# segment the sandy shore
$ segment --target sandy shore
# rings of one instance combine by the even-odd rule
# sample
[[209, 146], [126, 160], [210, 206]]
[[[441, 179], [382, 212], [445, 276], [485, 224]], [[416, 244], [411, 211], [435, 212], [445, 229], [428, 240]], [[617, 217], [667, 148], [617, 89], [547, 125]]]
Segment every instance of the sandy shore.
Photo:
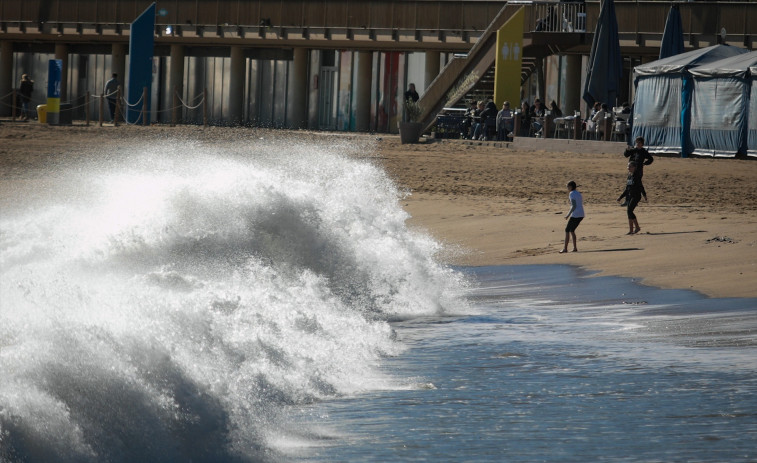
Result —
[[[619, 153], [597, 154], [520, 150], [484, 144], [474, 145], [451, 142], [401, 145], [397, 136], [341, 135], [298, 132], [292, 136], [307, 137], [351, 136], [373, 140], [375, 151], [365, 154], [384, 166], [400, 187], [411, 193], [401, 204], [412, 215], [410, 226], [424, 229], [449, 246], [444, 258], [450, 263], [468, 265], [572, 264], [608, 274], [637, 278], [646, 284], [669, 288], [693, 289], [714, 297], [757, 297], [757, 160], [656, 157], [655, 162], [645, 169], [644, 181], [650, 200], [636, 209], [642, 232], [628, 237], [626, 213], [615, 201], [624, 186], [626, 159]], [[51, 127], [33, 123], [15, 123], [0, 122], [0, 192], [6, 205], [20, 186], [41, 188], [58, 167], [92, 155], [92, 146], [118, 146], [139, 138], [191, 137], [206, 142], [256, 134], [252, 129], [181, 127]], [[579, 253], [559, 254], [564, 236], [564, 213], [568, 210], [566, 182], [575, 179], [584, 197], [587, 216], [577, 231]]]

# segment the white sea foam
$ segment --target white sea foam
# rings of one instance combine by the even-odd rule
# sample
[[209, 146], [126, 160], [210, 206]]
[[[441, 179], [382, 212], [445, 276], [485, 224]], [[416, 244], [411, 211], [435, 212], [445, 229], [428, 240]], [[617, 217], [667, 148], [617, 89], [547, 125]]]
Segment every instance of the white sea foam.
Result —
[[382, 357], [401, 351], [387, 321], [459, 310], [461, 277], [433, 260], [440, 247], [434, 240], [406, 229], [396, 186], [370, 162], [352, 159], [344, 152], [367, 149], [346, 144], [335, 148], [279, 140], [280, 149], [266, 142], [207, 147], [173, 141], [133, 149], [119, 160], [63, 173], [44, 205], [30, 210], [23, 205], [24, 192], [19, 192], [19, 209], [4, 214], [0, 231], [0, 461], [214, 461], [259, 459], [268, 455], [285, 406], [372, 389], [398, 386], [376, 368]]

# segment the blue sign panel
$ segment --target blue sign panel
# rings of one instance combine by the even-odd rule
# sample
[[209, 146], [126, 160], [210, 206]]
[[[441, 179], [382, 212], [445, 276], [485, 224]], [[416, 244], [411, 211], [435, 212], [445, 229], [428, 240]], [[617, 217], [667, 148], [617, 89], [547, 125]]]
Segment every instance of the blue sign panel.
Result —
[[[127, 122], [132, 123], [138, 123], [149, 124], [149, 115], [152, 73], [152, 64], [154, 52], [154, 39], [156, 4], [152, 3], [131, 25], [130, 32], [128, 89], [127, 94]], [[142, 121], [143, 107], [145, 110], [146, 120]]]

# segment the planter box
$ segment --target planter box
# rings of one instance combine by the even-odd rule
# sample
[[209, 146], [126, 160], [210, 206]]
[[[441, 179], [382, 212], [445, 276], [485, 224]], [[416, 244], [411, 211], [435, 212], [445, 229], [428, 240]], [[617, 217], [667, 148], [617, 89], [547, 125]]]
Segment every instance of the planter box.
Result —
[[417, 122], [399, 122], [399, 129], [401, 141], [402, 144], [413, 144], [417, 143], [422, 133], [423, 127], [421, 123]]

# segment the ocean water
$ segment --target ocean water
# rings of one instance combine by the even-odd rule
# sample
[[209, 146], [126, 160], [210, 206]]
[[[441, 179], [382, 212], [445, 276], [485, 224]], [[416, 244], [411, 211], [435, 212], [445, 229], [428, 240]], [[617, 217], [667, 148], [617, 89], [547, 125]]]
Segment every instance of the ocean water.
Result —
[[408, 228], [398, 201], [403, 195], [380, 168], [353, 155], [370, 153], [371, 146], [349, 142], [248, 139], [211, 144], [173, 140], [121, 148], [49, 174], [44, 191], [17, 191], [15, 198], [5, 198], [0, 224], [0, 462], [475, 461], [755, 461], [757, 436], [757, 305], [753, 299], [709, 300], [691, 292], [655, 290], [626, 279], [597, 277], [570, 267], [451, 268], [439, 263], [440, 244]]
[[376, 392], [301, 408], [302, 417], [322, 432], [320, 442], [298, 456], [303, 461], [464, 461], [575, 462], [598, 461], [649, 462], [757, 462], [757, 299], [709, 299], [690, 291], [664, 290], [643, 286], [629, 279], [592, 276], [589, 272], [567, 266], [513, 266], [463, 269], [475, 283], [466, 294], [473, 311], [463, 316], [428, 317], [394, 324], [399, 339], [409, 350], [387, 361], [384, 368], [410, 381], [410, 388]]

